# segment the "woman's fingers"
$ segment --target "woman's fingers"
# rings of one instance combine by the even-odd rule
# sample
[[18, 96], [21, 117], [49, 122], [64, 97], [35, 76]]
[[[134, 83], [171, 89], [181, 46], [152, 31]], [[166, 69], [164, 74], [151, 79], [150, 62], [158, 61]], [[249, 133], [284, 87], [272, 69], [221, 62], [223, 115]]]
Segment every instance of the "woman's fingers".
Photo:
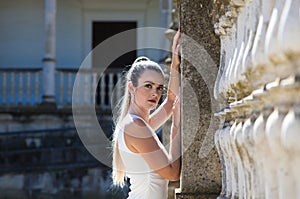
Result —
[[178, 44], [180, 44], [180, 31], [178, 30], [173, 39], [173, 46], [172, 44], [173, 47], [172, 49], [174, 54], [176, 51], [176, 47], [177, 49]]
[[180, 56], [179, 58], [180, 54], [180, 30], [178, 30], [173, 39], [172, 50], [172, 61], [175, 66], [178, 66], [176, 65], [180, 64]]

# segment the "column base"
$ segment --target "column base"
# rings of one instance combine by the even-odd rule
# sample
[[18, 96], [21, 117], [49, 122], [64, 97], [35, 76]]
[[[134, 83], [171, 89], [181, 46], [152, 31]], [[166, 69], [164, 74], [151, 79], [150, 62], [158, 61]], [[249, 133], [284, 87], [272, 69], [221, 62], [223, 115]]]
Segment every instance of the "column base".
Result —
[[55, 108], [55, 109], [57, 108], [55, 98], [55, 96], [42, 96], [42, 103], [40, 105], [44, 107]]
[[225, 199], [220, 197], [219, 198], [219, 194], [212, 194], [196, 193], [176, 193], [176, 199]]

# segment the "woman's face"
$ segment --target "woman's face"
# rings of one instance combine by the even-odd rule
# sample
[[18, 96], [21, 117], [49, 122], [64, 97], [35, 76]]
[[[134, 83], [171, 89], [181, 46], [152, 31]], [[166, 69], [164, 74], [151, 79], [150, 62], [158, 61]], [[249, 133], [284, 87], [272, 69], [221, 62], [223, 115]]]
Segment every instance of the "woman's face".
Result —
[[145, 109], [147, 111], [154, 109], [156, 107], [161, 96], [163, 91], [164, 78], [162, 74], [156, 71], [152, 70], [146, 69], [142, 74], [138, 80], [138, 85], [135, 89], [134, 95], [134, 99], [135, 103], [139, 106], [139, 108]]

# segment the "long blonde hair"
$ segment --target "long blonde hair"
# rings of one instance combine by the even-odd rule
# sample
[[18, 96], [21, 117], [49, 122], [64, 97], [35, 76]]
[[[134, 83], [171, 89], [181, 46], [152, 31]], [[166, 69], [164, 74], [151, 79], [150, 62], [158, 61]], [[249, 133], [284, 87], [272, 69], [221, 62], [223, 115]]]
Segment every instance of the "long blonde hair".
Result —
[[147, 69], [156, 71], [164, 75], [164, 73], [159, 65], [148, 58], [143, 56], [136, 59], [129, 70], [126, 75], [126, 82], [124, 91], [124, 95], [122, 99], [119, 103], [120, 105], [115, 107], [119, 110], [115, 115], [114, 119], [115, 129], [113, 135], [113, 140], [112, 144], [113, 152], [113, 163], [112, 161], [113, 170], [112, 174], [113, 184], [123, 187], [125, 183], [125, 166], [122, 160], [119, 152], [118, 143], [118, 135], [119, 131], [118, 130], [120, 126], [122, 121], [128, 113], [131, 101], [131, 95], [128, 89], [127, 83], [131, 81], [134, 87], [138, 87], [138, 80], [144, 71]]

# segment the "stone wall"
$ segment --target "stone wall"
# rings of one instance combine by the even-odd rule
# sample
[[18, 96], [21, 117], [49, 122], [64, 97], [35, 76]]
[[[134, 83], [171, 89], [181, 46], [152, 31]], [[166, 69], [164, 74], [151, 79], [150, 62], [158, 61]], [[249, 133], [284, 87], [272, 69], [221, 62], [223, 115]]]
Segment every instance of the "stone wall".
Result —
[[[46, 199], [55, 198], [59, 199], [66, 198], [115, 198], [121, 199], [126, 197], [128, 190], [127, 186], [122, 190], [112, 187], [111, 170], [109, 166], [104, 164], [88, 152], [85, 143], [80, 138], [76, 130], [71, 108], [57, 109], [44, 106], [38, 106], [36, 107], [17, 107], [5, 108], [1, 107], [0, 120], [0, 198], [16, 199], [19, 198], [39, 198]], [[97, 115], [100, 124], [107, 137], [112, 133], [112, 124], [111, 117], [100, 111]], [[85, 125], [90, 121], [90, 111], [87, 107], [81, 114], [82, 123]], [[87, 128], [85, 133], [93, 133], [92, 129]], [[107, 147], [99, 145], [97, 149], [102, 151], [102, 147]], [[101, 142], [96, 140], [97, 144]]]

